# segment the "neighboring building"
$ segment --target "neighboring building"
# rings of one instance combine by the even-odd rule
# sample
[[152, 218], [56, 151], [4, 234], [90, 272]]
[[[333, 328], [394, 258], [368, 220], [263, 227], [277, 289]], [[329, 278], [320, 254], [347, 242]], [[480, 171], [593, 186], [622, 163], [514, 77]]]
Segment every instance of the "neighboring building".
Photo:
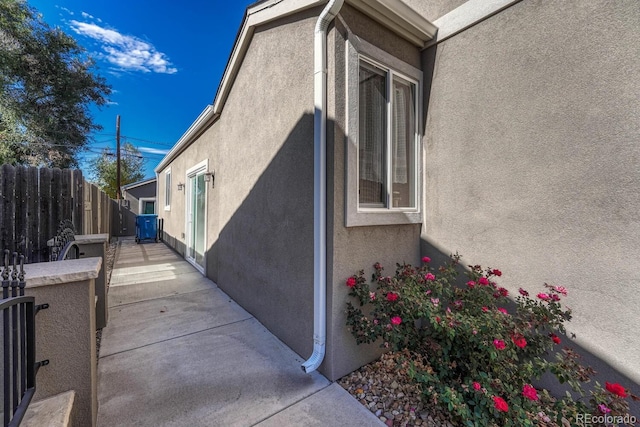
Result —
[[[566, 286], [570, 292], [567, 302], [575, 316], [568, 329], [577, 334], [577, 343], [640, 384], [640, 291], [640, 196], [640, 65], [640, 8], [637, 0], [598, 1], [414, 0], [347, 0], [330, 22], [326, 37], [326, 66], [319, 61], [314, 83], [314, 58], [322, 60], [322, 31], [313, 41], [317, 20], [327, 2], [316, 0], [265, 0], [249, 6], [213, 104], [207, 107], [157, 167], [159, 216], [164, 218], [164, 239], [302, 357], [310, 356], [323, 331], [314, 331], [314, 287], [321, 285], [326, 272], [326, 354], [320, 370], [333, 381], [377, 356], [378, 346], [357, 346], [345, 326], [346, 277], [379, 261], [392, 273], [396, 262], [418, 263], [423, 254], [439, 260], [458, 250], [466, 262], [503, 269], [502, 283], [514, 293], [521, 286], [535, 291], [545, 282]], [[322, 92], [322, 71], [326, 71], [326, 107], [313, 91]], [[320, 201], [326, 171], [326, 208]], [[321, 165], [326, 130], [326, 170]], [[314, 164], [321, 166], [314, 177]]]
[[156, 178], [150, 178], [144, 180], [122, 186], [122, 197], [125, 201], [125, 206], [127, 206], [131, 212], [136, 215], [141, 214], [156, 214], [156, 196], [157, 182]]
[[114, 217], [114, 230], [120, 230], [118, 236], [134, 236], [136, 233], [135, 216], [141, 214], [153, 214], [157, 213], [156, 204], [156, 197], [157, 181], [155, 177], [128, 184], [121, 187], [123, 203], [122, 202], [121, 216], [117, 214]]

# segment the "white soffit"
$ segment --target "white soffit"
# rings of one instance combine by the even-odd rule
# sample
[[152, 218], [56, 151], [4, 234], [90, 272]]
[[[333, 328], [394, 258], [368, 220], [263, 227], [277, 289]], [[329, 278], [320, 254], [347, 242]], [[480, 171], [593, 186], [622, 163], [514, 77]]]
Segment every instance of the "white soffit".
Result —
[[424, 48], [426, 44], [434, 38], [438, 29], [437, 27], [403, 2], [399, 0], [346, 0], [346, 2], [406, 39], [410, 41], [420, 48]]

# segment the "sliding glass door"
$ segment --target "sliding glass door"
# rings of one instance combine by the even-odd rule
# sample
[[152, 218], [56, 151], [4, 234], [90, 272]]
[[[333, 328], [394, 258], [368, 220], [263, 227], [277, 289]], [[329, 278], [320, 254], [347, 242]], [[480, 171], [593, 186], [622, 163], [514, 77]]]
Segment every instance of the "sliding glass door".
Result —
[[186, 232], [187, 254], [186, 258], [199, 269], [204, 272], [205, 264], [205, 249], [206, 217], [206, 187], [204, 177], [206, 168], [202, 167], [188, 174], [187, 179], [187, 223]]

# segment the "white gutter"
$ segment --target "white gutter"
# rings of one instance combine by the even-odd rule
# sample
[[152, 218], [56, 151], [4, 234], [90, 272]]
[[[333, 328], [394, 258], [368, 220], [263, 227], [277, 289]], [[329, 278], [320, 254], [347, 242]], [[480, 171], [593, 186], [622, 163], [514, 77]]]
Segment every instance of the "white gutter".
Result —
[[326, 206], [327, 189], [326, 184], [326, 168], [327, 76], [327, 32], [328, 26], [343, 6], [344, 0], [330, 0], [320, 15], [316, 24], [314, 42], [314, 336], [314, 343], [313, 352], [310, 358], [302, 364], [302, 370], [308, 373], [315, 371], [324, 360], [326, 341], [326, 217], [327, 213]]

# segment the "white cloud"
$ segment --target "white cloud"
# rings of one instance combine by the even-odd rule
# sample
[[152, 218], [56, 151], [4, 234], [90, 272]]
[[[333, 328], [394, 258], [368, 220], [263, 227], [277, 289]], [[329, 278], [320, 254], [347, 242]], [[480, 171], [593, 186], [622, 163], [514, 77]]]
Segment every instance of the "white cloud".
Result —
[[[177, 70], [164, 53], [157, 51], [152, 44], [134, 36], [122, 34], [116, 30], [103, 27], [94, 23], [82, 22], [72, 19], [69, 24], [72, 30], [78, 34], [91, 38], [98, 42], [101, 46], [102, 51], [98, 56], [121, 70], [130, 71], [153, 72], [167, 74], [175, 74]], [[83, 12], [83, 16], [87, 18], [92, 16]]]
[[144, 153], [155, 154], [165, 155], [171, 150], [167, 149], [159, 149], [147, 147], [138, 147], [139, 151]]
[[87, 19], [94, 19], [94, 17], [88, 13], [87, 13], [83, 11], [81, 13], [82, 17], [86, 18]]
[[64, 7], [63, 7], [56, 5], [55, 7], [60, 9], [66, 12], [70, 15], [74, 15], [74, 12]]

